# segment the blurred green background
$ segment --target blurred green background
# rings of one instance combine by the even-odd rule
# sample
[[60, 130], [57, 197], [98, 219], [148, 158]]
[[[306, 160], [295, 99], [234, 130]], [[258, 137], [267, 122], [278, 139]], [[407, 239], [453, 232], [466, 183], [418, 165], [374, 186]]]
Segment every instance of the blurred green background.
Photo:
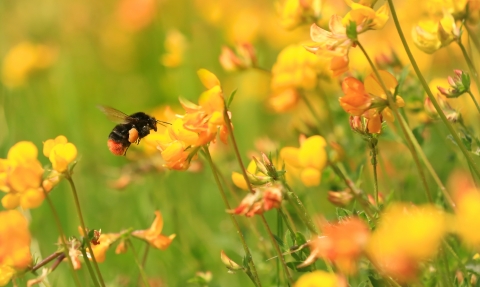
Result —
[[[146, 266], [147, 276], [158, 281], [153, 286], [188, 286], [187, 281], [199, 271], [210, 271], [214, 274], [211, 286], [247, 286], [251, 284], [245, 274], [228, 274], [220, 259], [220, 251], [225, 250], [232, 259], [241, 262], [242, 247], [228, 216], [208, 166], [200, 163], [198, 172], [181, 172], [152, 169], [142, 173], [142, 163], [151, 156], [145, 156], [142, 147], [132, 147], [126, 157], [116, 157], [109, 152], [106, 144], [108, 135], [114, 126], [95, 106], [100, 104], [114, 107], [128, 114], [139, 111], [150, 112], [169, 104], [177, 108], [179, 95], [196, 103], [199, 94], [204, 90], [196, 74], [197, 69], [206, 68], [218, 76], [227, 95], [237, 88], [239, 90], [231, 107], [237, 140], [246, 162], [251, 151], [259, 150], [257, 140], [271, 138], [277, 145], [267, 151], [274, 152], [285, 145], [298, 146], [298, 135], [309, 128], [297, 123], [305, 119], [305, 107], [298, 113], [274, 114], [266, 108], [265, 101], [269, 94], [270, 76], [262, 71], [252, 70], [227, 74], [222, 69], [218, 60], [222, 46], [250, 41], [256, 48], [260, 66], [270, 70], [280, 49], [290, 44], [308, 40], [308, 25], [293, 31], [287, 31], [278, 25], [276, 1], [152, 0], [61, 1], [55, 0], [1, 0], [0, 5], [0, 55], [3, 60], [0, 109], [0, 154], [5, 157], [10, 147], [20, 140], [33, 141], [41, 151], [43, 141], [61, 134], [77, 146], [79, 154], [74, 176], [87, 226], [108, 233], [130, 228], [145, 229], [152, 223], [154, 211], [159, 209], [164, 217], [164, 235], [178, 234], [167, 251], [150, 250]], [[417, 176], [410, 172], [413, 163], [396, 151], [398, 138], [392, 135], [380, 146], [395, 151], [384, 156], [389, 159], [386, 174], [396, 174], [398, 178], [380, 177], [385, 193], [398, 189], [406, 190], [410, 200], [421, 202], [424, 198]], [[276, 283], [277, 266], [274, 261], [265, 261], [274, 253], [263, 227], [258, 219], [239, 218], [264, 286]], [[355, 171], [363, 164], [368, 166], [368, 153], [363, 142], [349, 131], [347, 117], [337, 104], [338, 88], [328, 96], [337, 129], [336, 134], [351, 161], [348, 169]], [[58, 235], [49, 206], [45, 203], [40, 207], [31, 211], [31, 230], [34, 241], [34, 256], [43, 258], [55, 251]], [[100, 267], [108, 286], [137, 286], [138, 271], [130, 253], [116, 255], [113, 247]], [[65, 181], [50, 193], [68, 236], [78, 236], [78, 223], [70, 190]], [[343, 186], [338, 181], [330, 180], [320, 187], [308, 189], [299, 185], [297, 191], [312, 214], [322, 214], [329, 218], [334, 217], [334, 207], [327, 202], [325, 191]], [[214, 158], [229, 183], [231, 171], [240, 171], [230, 147], [219, 147]], [[63, 264], [48, 277], [51, 286], [73, 286], [67, 264]], [[26, 45], [43, 60], [30, 70], [23, 68], [33, 56], [27, 52], [8, 62], [7, 55], [18, 45]], [[453, 162], [456, 154], [444, 146], [429, 145], [427, 152], [428, 156], [435, 155], [436, 163]], [[115, 188], [111, 184], [130, 168], [140, 170], [131, 183], [121, 189]], [[445, 132], [440, 128], [433, 131], [429, 141], [443, 140]], [[366, 179], [363, 187], [369, 191], [371, 175], [366, 167], [360, 178]], [[275, 232], [277, 224], [276, 212], [269, 212], [266, 217]], [[86, 287], [90, 285], [86, 269], [82, 268], [80, 274]], [[439, 171], [444, 179], [453, 166], [443, 165]], [[181, 59], [179, 63], [169, 64], [165, 59], [170, 54]], [[136, 241], [136, 253], [143, 254], [145, 244]], [[338, 14], [343, 14], [344, 5], [331, 4]], [[251, 222], [256, 224], [260, 234], [255, 233], [250, 226]], [[40, 161], [47, 167], [48, 159], [40, 155]], [[239, 203], [230, 195], [231, 207]], [[244, 192], [236, 189], [237, 198], [243, 197]], [[396, 197], [405, 199], [406, 193], [401, 192]], [[332, 177], [327, 170], [324, 180]], [[313, 97], [314, 104], [321, 102]]]

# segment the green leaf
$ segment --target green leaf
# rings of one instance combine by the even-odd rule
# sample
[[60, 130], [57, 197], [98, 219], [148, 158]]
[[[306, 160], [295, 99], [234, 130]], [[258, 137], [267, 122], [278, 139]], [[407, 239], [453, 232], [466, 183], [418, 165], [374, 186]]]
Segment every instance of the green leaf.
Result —
[[420, 146], [421, 145], [422, 145], [424, 141], [424, 136], [423, 138], [422, 134], [425, 128], [425, 125], [420, 125], [412, 130], [413, 135], [414, 135], [417, 140]]
[[285, 248], [285, 244], [283, 240], [281, 238], [274, 234], [275, 235], [273, 235], [275, 239], [278, 243], [279, 245]]
[[237, 89], [235, 89], [231, 94], [228, 99], [227, 102], [227, 108], [229, 108], [231, 103], [233, 100], [236, 93], [237, 93]]

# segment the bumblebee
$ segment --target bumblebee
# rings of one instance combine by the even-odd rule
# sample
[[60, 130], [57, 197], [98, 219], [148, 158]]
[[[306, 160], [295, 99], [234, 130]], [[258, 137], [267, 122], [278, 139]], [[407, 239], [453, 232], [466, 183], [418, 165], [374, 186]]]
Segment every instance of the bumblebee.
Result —
[[125, 155], [129, 147], [133, 143], [139, 144], [141, 139], [150, 134], [151, 130], [157, 131], [157, 124], [165, 126], [168, 122], [156, 120], [155, 117], [152, 117], [142, 112], [138, 112], [131, 115], [128, 115], [120, 111], [110, 107], [104, 106], [97, 106], [102, 112], [106, 114], [108, 118], [114, 122], [118, 123], [113, 129], [109, 135], [107, 144], [110, 151], [115, 155]]

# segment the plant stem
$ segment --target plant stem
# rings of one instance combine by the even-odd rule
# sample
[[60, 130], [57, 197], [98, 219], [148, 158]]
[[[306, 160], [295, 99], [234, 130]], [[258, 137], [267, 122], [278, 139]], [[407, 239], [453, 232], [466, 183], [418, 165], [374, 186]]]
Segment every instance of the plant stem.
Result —
[[[246, 260], [248, 263], [249, 270], [252, 274], [252, 280], [256, 287], [260, 287], [261, 283], [258, 276], [256, 268], [254, 264], [252, 256], [249, 250], [249, 248], [241, 231], [238, 223], [233, 214], [229, 214], [229, 215], [242, 243], [243, 248], [245, 252]], [[220, 182], [220, 180], [215, 168], [209, 151], [207, 146], [204, 146], [203, 148], [205, 156], [211, 168], [216, 183], [218, 187], [225, 205], [228, 210], [232, 209], [229, 204], [224, 190]]]
[[53, 214], [54, 219], [58, 229], [60, 237], [64, 250], [64, 254], [66, 255], [68, 262], [70, 268], [72, 272], [74, 278], [75, 284], [78, 287], [82, 286], [79, 279], [78, 275], [74, 268], [72, 260], [68, 253], [69, 249], [67, 244], [65, 240], [65, 234], [61, 225], [59, 217], [57, 212], [50, 198], [48, 193], [44, 190], [42, 189], [46, 198], [50, 208]]
[[[251, 193], [255, 193], [247, 175], [246, 170], [241, 157], [236, 141], [233, 131], [231, 122], [228, 114], [228, 110], [225, 104], [224, 109], [224, 118], [234, 149], [237, 160], [243, 173], [244, 179], [248, 186]], [[282, 253], [278, 244], [271, 231], [267, 221], [265, 219], [263, 214], [260, 214], [263, 223], [268, 232], [272, 242], [277, 252], [284, 269], [286, 276], [291, 284], [294, 283], [284, 259]]]
[[38, 263], [29, 270], [33, 272], [36, 271], [50, 262], [57, 258], [61, 255], [65, 253], [62, 252], [56, 252], [52, 254], [43, 259], [42, 261]]
[[446, 240], [443, 240], [443, 244], [450, 253], [452, 253], [453, 257], [458, 261], [458, 265], [459, 267], [465, 275], [465, 279], [467, 283], [467, 286], [470, 287], [472, 286], [470, 281], [468, 277], [468, 271], [465, 266], [461, 259], [458, 256], [453, 249]]
[[302, 93], [304, 92], [300, 93], [305, 105], [306, 105], [308, 109], [314, 118], [317, 123], [317, 131], [318, 131], [320, 135], [326, 135], [323, 133], [322, 126], [323, 126], [322, 121], [313, 108], [312, 104], [311, 103], [304, 93]]
[[[460, 38], [457, 42], [457, 43], [461, 49], [462, 53], [469, 68], [471, 74], [474, 79], [475, 82], [477, 87], [477, 92], [479, 92], [480, 94], [480, 83], [477, 71], [465, 48], [466, 47], [462, 44]], [[478, 111], [480, 112], [480, 108], [479, 108], [478, 104], [472, 94], [470, 93], [471, 96], [473, 101], [474, 101]]]
[[401, 129], [404, 135], [407, 142], [407, 145], [413, 158], [421, 179], [422, 183], [424, 187], [427, 198], [431, 204], [433, 200], [430, 189], [427, 183], [425, 175], [419, 160], [418, 155], [414, 147], [413, 142], [416, 138], [411, 138], [407, 132], [408, 128], [404, 123], [404, 122], [399, 120], [401, 116], [394, 101], [393, 96], [389, 90], [386, 87], [378, 71], [364, 48], [358, 40], [356, 43], [360, 48], [370, 65], [382, 88], [387, 96], [388, 103], [390, 108], [395, 116], [399, 121]]
[[147, 275], [146, 275], [143, 267], [139, 260], [138, 260], [136, 252], [134, 246], [129, 238], [126, 241], [127, 244], [130, 248], [132, 252], [134, 260], [138, 268], [144, 284], [144, 286], [146, 286], [150, 287], [150, 286]]
[[477, 176], [480, 177], [480, 171], [478, 167], [474, 161], [472, 156], [463, 144], [457, 133], [444, 114], [435, 97], [432, 93], [419, 68], [411, 52], [399, 23], [395, 8], [392, 0], [387, 0], [389, 5], [396, 28], [406, 52], [418, 78], [420, 81], [430, 100], [434, 106], [441, 119], [446, 126], [454, 140], [459, 147], [461, 151], [464, 155], [469, 164], [471, 164], [472, 168]]
[[95, 286], [98, 287], [100, 286], [98, 282], [94, 271], [90, 263], [89, 257], [88, 256], [86, 252], [84, 247], [83, 247], [81, 248], [80, 249], [82, 254], [84, 258], [84, 261], [87, 266], [87, 268]]
[[[415, 138], [411, 130], [410, 129], [406, 129], [411, 139], [412, 138], [412, 142], [426, 167], [432, 177], [437, 184], [439, 188], [443, 194], [448, 203], [450, 207], [454, 210], [456, 206], [453, 200], [437, 174], [433, 167], [420, 146], [418, 142]], [[406, 125], [404, 117], [401, 114], [399, 120], [403, 122]]]
[[329, 165], [338, 176], [344, 181], [347, 186], [352, 192], [356, 199], [363, 208], [366, 214], [371, 218], [373, 218], [373, 215], [370, 209], [369, 204], [363, 197], [363, 194], [361, 190], [356, 187], [352, 180], [347, 177], [338, 167], [335, 163], [329, 162]]
[[[73, 193], [77, 213], [80, 220], [81, 225], [85, 240], [91, 256], [98, 277], [101, 285], [103, 287], [105, 287], [105, 284], [93, 252], [93, 250], [91, 246], [86, 227], [84, 221], [81, 209], [77, 191], [75, 185], [71, 176], [69, 173], [65, 173], [65, 177], [69, 183]], [[86, 257], [86, 261], [88, 261], [88, 257]]]
[[314, 234], [318, 236], [319, 232], [311, 217], [309, 215], [307, 210], [298, 196], [290, 187], [285, 181], [286, 180], [282, 180], [282, 183], [286, 188], [289, 191], [287, 195], [287, 199], [289, 202], [291, 204], [296, 208], [301, 220], [305, 223], [306, 227]]
[[476, 49], [480, 52], [480, 42], [478, 38], [477, 39], [476, 34], [472, 29], [466, 22], [464, 25], [464, 26], [468, 33], [470, 39], [473, 43]]
[[378, 141], [377, 139], [372, 137], [369, 141], [369, 145], [371, 153], [371, 163], [373, 168], [374, 182], [374, 196], [375, 204], [377, 208], [379, 207], [378, 190], [377, 168], [377, 153]]
[[285, 260], [278, 244], [263, 214], [258, 215], [260, 216], [270, 238], [277, 253], [281, 263], [284, 269], [285, 274], [290, 284], [294, 283], [293, 279], [286, 264]]
[[469, 89], [467, 92], [470, 96], [476, 107], [478, 112], [480, 113], [480, 107], [472, 92]]

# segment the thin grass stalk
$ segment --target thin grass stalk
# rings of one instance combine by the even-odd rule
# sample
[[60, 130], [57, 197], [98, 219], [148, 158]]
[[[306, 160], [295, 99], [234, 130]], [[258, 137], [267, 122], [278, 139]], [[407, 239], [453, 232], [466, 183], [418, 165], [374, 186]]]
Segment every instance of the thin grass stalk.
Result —
[[428, 84], [421, 73], [419, 68], [413, 56], [407, 43], [398, 19], [393, 1], [394, 0], [387, 0], [389, 5], [389, 6], [395, 26], [408, 57], [416, 74], [428, 96], [430, 100], [434, 106], [442, 121], [446, 126], [454, 140], [459, 147], [469, 164], [471, 164], [472, 168], [477, 176], [480, 177], [480, 170], [474, 160], [472, 156], [463, 144], [460, 138], [453, 127], [444, 114], [428, 85]]
[[138, 260], [136, 251], [135, 250], [134, 246], [130, 239], [127, 239], [126, 242], [130, 249], [131, 249], [134, 260], [139, 270], [144, 286], [146, 286], [150, 287], [150, 285], [148, 279], [148, 278], [140, 261]]
[[[71, 175], [67, 173], [65, 177], [69, 183], [73, 193], [77, 213], [80, 220], [82, 230], [84, 234], [85, 241], [90, 253], [100, 284], [103, 287], [105, 287], [105, 284], [99, 268], [89, 239], [86, 227], [84, 221], [81, 209], [77, 191]], [[87, 257], [86, 262], [88, 259]]]
[[[233, 214], [229, 214], [233, 224], [239, 236], [243, 246], [247, 260], [249, 269], [249, 272], [251, 272], [252, 277], [249, 276], [254, 284], [258, 287], [262, 286], [261, 285], [256, 268], [254, 264], [253, 259], [248, 246], [243, 235], [241, 231], [238, 223]], [[224, 190], [222, 186], [220, 181], [219, 176], [215, 168], [214, 164], [207, 146], [204, 146], [203, 148], [205, 156], [211, 168], [216, 183], [218, 187], [225, 205], [228, 210], [232, 209], [229, 204]]]

